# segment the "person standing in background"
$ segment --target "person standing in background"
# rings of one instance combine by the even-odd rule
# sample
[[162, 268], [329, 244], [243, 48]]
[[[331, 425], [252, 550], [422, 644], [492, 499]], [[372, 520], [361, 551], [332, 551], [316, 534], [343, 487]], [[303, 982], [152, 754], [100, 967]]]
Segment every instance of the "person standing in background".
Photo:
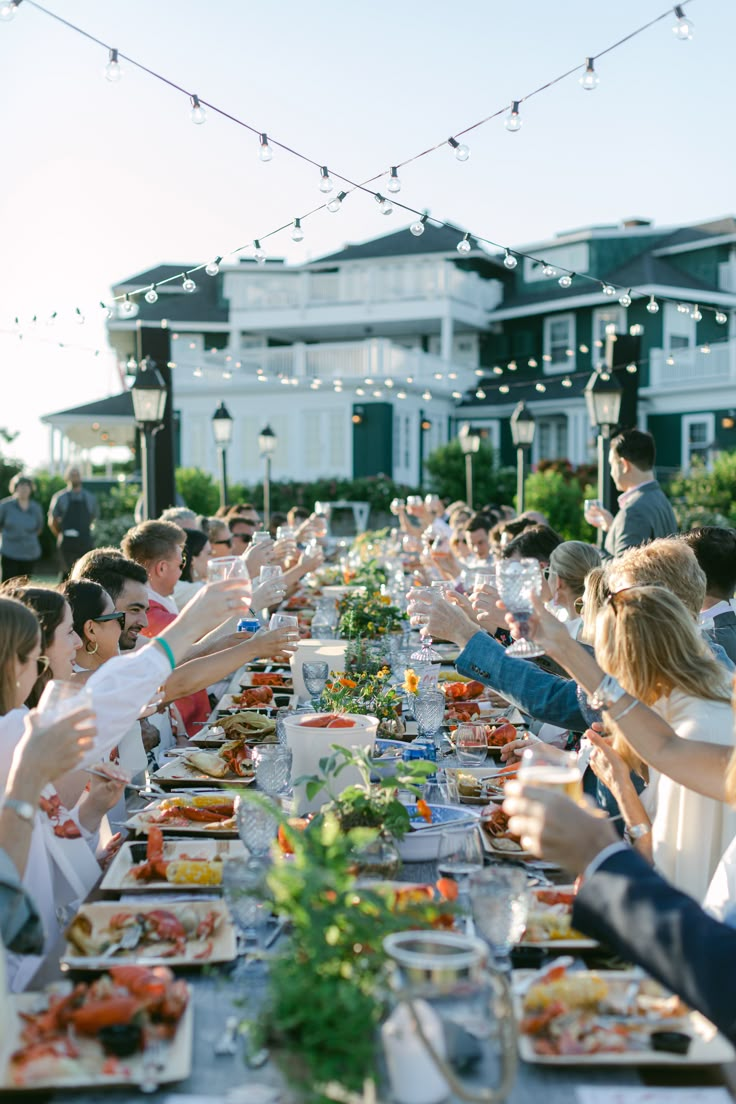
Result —
[[30, 478], [18, 473], [10, 481], [10, 496], [0, 501], [0, 531], [2, 535], [1, 564], [3, 582], [16, 577], [31, 577], [35, 571], [41, 555], [39, 536], [45, 522], [40, 504], [31, 498], [35, 486]]
[[62, 582], [67, 577], [75, 561], [92, 548], [91, 525], [97, 517], [97, 502], [95, 496], [82, 487], [81, 473], [77, 467], [70, 467], [65, 474], [67, 485], [66, 489], [55, 494], [49, 504], [48, 523], [51, 530], [57, 538]]

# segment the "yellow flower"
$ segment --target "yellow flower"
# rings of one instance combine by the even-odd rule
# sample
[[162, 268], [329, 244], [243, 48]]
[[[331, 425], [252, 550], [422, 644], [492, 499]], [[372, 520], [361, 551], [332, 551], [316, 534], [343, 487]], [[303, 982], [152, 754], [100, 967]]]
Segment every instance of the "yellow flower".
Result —
[[385, 605], [391, 605], [391, 597], [388, 595], [380, 595], [380, 602]]
[[390, 668], [387, 666], [385, 666], [380, 669], [378, 673], [377, 673], [379, 678], [384, 679], [389, 676], [390, 672]]
[[417, 693], [419, 686], [420, 678], [413, 669], [405, 669], [405, 676], [403, 685], [403, 689], [408, 693], [413, 694]]

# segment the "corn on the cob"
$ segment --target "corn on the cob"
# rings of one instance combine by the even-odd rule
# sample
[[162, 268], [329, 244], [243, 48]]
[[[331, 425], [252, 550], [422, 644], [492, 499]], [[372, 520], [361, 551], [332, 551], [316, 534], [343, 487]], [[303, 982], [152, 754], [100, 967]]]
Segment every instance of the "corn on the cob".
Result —
[[535, 985], [530, 988], [524, 1000], [524, 1011], [544, 1011], [552, 1002], [560, 1002], [570, 1009], [576, 1009], [594, 1006], [606, 997], [608, 990], [608, 984], [595, 973], [577, 973], [544, 983]]
[[169, 883], [180, 884], [217, 885], [221, 884], [223, 866], [222, 862], [203, 860], [178, 860], [169, 861], [166, 876]]

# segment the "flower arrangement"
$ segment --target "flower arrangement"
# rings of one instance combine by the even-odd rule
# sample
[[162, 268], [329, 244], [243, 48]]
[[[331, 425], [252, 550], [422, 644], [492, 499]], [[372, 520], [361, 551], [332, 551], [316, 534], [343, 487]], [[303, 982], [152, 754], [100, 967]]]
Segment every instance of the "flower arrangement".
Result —
[[390, 670], [386, 665], [374, 674], [351, 672], [337, 672], [326, 685], [319, 702], [319, 712], [338, 713], [342, 712], [376, 716], [380, 721], [393, 720], [400, 714], [402, 701], [399, 692], [387, 682]]
[[403, 629], [405, 622], [405, 616], [399, 608], [393, 605], [388, 595], [382, 595], [379, 590], [367, 593], [346, 595], [339, 603], [339, 619], [338, 628], [343, 637], [350, 639], [358, 637], [379, 638], [387, 633]]

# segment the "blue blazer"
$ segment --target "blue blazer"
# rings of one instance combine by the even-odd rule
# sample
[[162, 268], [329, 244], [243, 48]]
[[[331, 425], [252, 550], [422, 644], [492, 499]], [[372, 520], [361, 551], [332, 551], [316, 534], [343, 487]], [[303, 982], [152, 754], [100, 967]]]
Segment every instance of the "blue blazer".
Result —
[[609, 856], [591, 876], [585, 879], [576, 899], [572, 921], [575, 928], [606, 943], [628, 961], [636, 963], [715, 1024], [732, 1042], [736, 1042], [736, 930], [712, 918], [694, 900], [670, 885], [631, 848], [623, 848]]

